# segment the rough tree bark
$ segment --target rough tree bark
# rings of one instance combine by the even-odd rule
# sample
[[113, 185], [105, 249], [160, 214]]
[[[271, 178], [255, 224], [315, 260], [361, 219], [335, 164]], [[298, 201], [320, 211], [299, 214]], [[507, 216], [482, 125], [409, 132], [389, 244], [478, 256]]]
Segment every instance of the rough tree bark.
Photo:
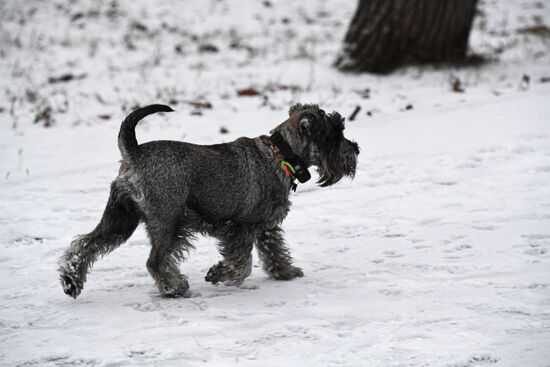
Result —
[[359, 4], [344, 40], [343, 48], [334, 65], [342, 71], [365, 71], [377, 73], [387, 73], [402, 65], [409, 64], [452, 62], [463, 62], [468, 60], [467, 53], [468, 39], [476, 9], [477, 0], [359, 0]]

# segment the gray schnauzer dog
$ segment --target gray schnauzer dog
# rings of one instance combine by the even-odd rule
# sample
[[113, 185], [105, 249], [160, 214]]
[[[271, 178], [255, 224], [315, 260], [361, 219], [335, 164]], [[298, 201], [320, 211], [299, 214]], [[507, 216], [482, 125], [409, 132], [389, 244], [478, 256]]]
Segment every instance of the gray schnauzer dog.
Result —
[[193, 246], [191, 242], [195, 233], [216, 237], [223, 260], [210, 268], [204, 280], [215, 284], [240, 285], [252, 270], [252, 251], [255, 244], [265, 272], [275, 280], [287, 280], [303, 276], [302, 270], [294, 265], [280, 226], [290, 208], [289, 193], [296, 186], [295, 179], [305, 183], [310, 177], [307, 167], [316, 166], [319, 174], [318, 184], [323, 187], [334, 184], [345, 176], [354, 177], [359, 151], [358, 145], [344, 137], [344, 119], [336, 112], [327, 114], [316, 105], [296, 104], [289, 109], [289, 118], [271, 131], [271, 136], [264, 135], [254, 138], [241, 138], [229, 143], [210, 145], [201, 145], [172, 141], [155, 141], [138, 145], [135, 134], [135, 127], [142, 118], [153, 113], [173, 111], [169, 106], [151, 105], [132, 112], [122, 123], [118, 139], [122, 160], [118, 175], [111, 185], [110, 195], [100, 222], [92, 232], [77, 237], [63, 255], [59, 264], [60, 277], [64, 292], [75, 299], [81, 292], [89, 271], [98, 257], [111, 252], [130, 237], [140, 222], [145, 224], [152, 247], [146, 266], [162, 295], [170, 297], [189, 296], [187, 277], [180, 272], [178, 265]]

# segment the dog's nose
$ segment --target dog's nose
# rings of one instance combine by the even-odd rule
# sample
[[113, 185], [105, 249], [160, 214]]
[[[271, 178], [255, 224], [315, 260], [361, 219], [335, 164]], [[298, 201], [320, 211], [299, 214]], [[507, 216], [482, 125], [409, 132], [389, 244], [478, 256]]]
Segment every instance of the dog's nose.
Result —
[[357, 143], [355, 142], [349, 141], [350, 144], [356, 155], [359, 155], [360, 151], [360, 149]]

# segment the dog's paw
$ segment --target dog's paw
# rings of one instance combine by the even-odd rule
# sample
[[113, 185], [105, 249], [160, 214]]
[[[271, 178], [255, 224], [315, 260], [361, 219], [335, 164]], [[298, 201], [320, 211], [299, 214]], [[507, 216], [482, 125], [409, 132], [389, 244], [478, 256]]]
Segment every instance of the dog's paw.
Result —
[[190, 298], [194, 297], [194, 295], [191, 291], [187, 290], [179, 289], [177, 290], [169, 290], [162, 292], [161, 293], [162, 297], [169, 298]]
[[246, 277], [250, 274], [251, 268], [250, 264], [248, 262], [240, 266], [232, 266], [227, 264], [223, 262], [219, 262], [219, 263], [211, 267], [205, 277], [205, 281], [210, 282], [215, 285], [222, 283], [227, 286], [240, 286], [244, 281]]
[[304, 275], [303, 271], [298, 267], [292, 266], [289, 267], [284, 269], [278, 269], [270, 271], [270, 275], [273, 279], [278, 280], [289, 280], [293, 279], [297, 277], [303, 277]]
[[159, 288], [160, 292], [163, 297], [172, 298], [181, 298], [179, 297], [187, 298], [191, 298], [191, 293], [189, 290], [189, 286], [188, 282], [186, 278], [182, 277], [182, 278], [170, 283], [165, 283], [160, 285]]
[[205, 277], [205, 281], [209, 282], [215, 285], [216, 285], [223, 281], [224, 277], [223, 264], [220, 262], [210, 268]]
[[63, 288], [64, 293], [75, 299], [79, 296], [83, 288], [83, 283], [76, 277], [68, 273], [62, 271], [60, 277], [61, 284]]

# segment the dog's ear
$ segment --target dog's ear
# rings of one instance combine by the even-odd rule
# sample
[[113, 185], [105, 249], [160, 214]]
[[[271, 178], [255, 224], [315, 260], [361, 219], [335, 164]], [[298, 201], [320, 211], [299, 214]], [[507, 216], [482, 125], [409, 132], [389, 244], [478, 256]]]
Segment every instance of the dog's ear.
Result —
[[337, 112], [334, 111], [328, 115], [329, 120], [331, 121], [336, 131], [343, 131], [345, 128], [345, 123], [344, 125], [345, 119]]
[[299, 103], [295, 103], [297, 104], [292, 105], [289, 110], [289, 116], [291, 116], [296, 112], [302, 109], [303, 109], [303, 105]]

